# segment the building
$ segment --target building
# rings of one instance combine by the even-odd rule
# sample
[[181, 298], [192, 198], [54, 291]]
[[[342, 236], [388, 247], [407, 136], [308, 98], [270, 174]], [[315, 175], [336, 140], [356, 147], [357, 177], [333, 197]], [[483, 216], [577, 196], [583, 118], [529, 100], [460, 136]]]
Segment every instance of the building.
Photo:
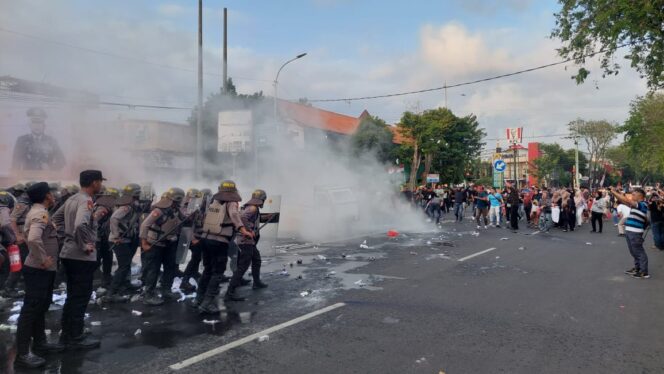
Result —
[[503, 188], [504, 182], [508, 181], [513, 183], [516, 181], [517, 187], [522, 188], [539, 184], [534, 172], [535, 166], [534, 162], [541, 154], [539, 150], [539, 143], [535, 142], [530, 142], [526, 148], [519, 144], [513, 145], [506, 149], [502, 148], [498, 145], [492, 159], [492, 163], [501, 160], [505, 162], [505, 171], [499, 172], [494, 169], [494, 186]]

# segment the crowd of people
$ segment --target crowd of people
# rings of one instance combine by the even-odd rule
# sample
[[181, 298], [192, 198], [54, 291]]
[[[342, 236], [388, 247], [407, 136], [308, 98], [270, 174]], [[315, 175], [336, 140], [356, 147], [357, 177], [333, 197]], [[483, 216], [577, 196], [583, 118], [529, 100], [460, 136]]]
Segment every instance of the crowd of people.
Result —
[[470, 210], [469, 219], [473, 219], [477, 225], [477, 229], [492, 227], [500, 228], [502, 224], [516, 233], [519, 228], [519, 222], [525, 220], [527, 226], [547, 233], [554, 229], [558, 229], [563, 232], [575, 231], [589, 222], [591, 228], [590, 232], [600, 234], [604, 232], [604, 222], [610, 220], [617, 229], [617, 235], [625, 237], [629, 251], [634, 260], [634, 266], [625, 272], [630, 276], [645, 279], [650, 278], [647, 254], [643, 246], [646, 234], [651, 228], [654, 242], [652, 249], [664, 250], [664, 192], [658, 183], [653, 187], [597, 188], [593, 190], [586, 188], [575, 189], [567, 188], [540, 188], [533, 186], [519, 189], [510, 182], [506, 182], [505, 188], [501, 189], [479, 185], [457, 186], [439, 185], [421, 186], [413, 193], [404, 194], [406, 198], [423, 210], [430, 220], [440, 225], [443, 214], [453, 213], [455, 222], [462, 222], [465, 216], [465, 211]]
[[[260, 236], [261, 223], [269, 223], [272, 217], [260, 212], [267, 198], [265, 191], [256, 189], [244, 205], [234, 181], [221, 181], [216, 193], [206, 190], [170, 188], [158, 199], [141, 200], [141, 186], [132, 182], [120, 190], [104, 187], [101, 170], [87, 170], [80, 173], [80, 186], [61, 187], [47, 182], [33, 182], [15, 185], [0, 192], [0, 283], [3, 298], [24, 298], [17, 325], [16, 338], [17, 351], [15, 364], [33, 368], [43, 366], [46, 362], [40, 354], [68, 349], [92, 349], [100, 347], [100, 340], [93, 338], [84, 327], [84, 316], [94, 288], [93, 283], [99, 280], [107, 291], [102, 300], [110, 304], [127, 302], [136, 294], [146, 305], [155, 306], [181, 298], [181, 294], [173, 291], [174, 279], [179, 272], [182, 279], [180, 289], [182, 293], [197, 293], [190, 300], [190, 306], [202, 314], [220, 313], [217, 299], [221, 283], [229, 282], [223, 301], [236, 302], [245, 300], [236, 293], [237, 288], [253, 283], [243, 277], [250, 267], [255, 291], [267, 287], [260, 278], [261, 258], [257, 246]], [[66, 296], [61, 319], [61, 331], [57, 342], [49, 342], [45, 333], [45, 316], [51, 303], [54, 288], [62, 282], [66, 286]], [[132, 260], [140, 249], [141, 268], [140, 282], [131, 279]], [[232, 277], [225, 276], [229, 255], [235, 249], [238, 257], [231, 265]], [[192, 252], [183, 273], [178, 267], [187, 257], [187, 250]], [[114, 256], [118, 266], [113, 273]], [[199, 272], [202, 261], [203, 271]]]

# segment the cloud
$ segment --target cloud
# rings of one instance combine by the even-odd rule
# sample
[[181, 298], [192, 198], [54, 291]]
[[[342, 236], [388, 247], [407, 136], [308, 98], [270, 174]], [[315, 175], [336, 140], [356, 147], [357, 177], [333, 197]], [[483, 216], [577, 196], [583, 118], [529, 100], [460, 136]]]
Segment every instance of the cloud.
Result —
[[523, 12], [527, 10], [531, 7], [533, 0], [457, 0], [456, 2], [465, 10], [472, 13], [486, 15], [494, 14], [498, 11], [503, 10], [507, 10], [515, 12]]
[[175, 17], [186, 13], [190, 10], [178, 4], [169, 3], [165, 3], [161, 4], [157, 7], [158, 14], [168, 17]]

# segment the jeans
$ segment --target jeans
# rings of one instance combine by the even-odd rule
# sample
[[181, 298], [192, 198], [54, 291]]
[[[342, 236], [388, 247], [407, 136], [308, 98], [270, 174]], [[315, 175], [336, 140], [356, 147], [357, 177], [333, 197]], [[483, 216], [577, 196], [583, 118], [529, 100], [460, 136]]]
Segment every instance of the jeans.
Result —
[[455, 203], [454, 209], [454, 213], [457, 221], [461, 221], [463, 220], [464, 208], [463, 203]]
[[209, 239], [201, 239], [202, 254], [204, 269], [199, 282], [197, 293], [197, 297], [210, 296], [215, 297], [219, 294], [220, 284], [227, 265], [229, 244]]
[[652, 231], [653, 235], [654, 243], [657, 248], [661, 250], [664, 250], [664, 221], [660, 222], [652, 222]]
[[627, 231], [625, 235], [628, 247], [630, 253], [634, 259], [634, 267], [644, 273], [648, 273], [648, 259], [647, 254], [643, 246], [644, 239], [642, 233], [638, 233]]
[[542, 212], [540, 215], [539, 220], [538, 227], [540, 231], [545, 232], [551, 231], [550, 230], [553, 223], [552, 219], [552, 215], [550, 212], [546, 213]]
[[65, 273], [67, 278], [67, 297], [63, 308], [61, 321], [62, 325], [62, 336], [65, 339], [76, 339], [82, 336], [84, 329], [84, 317], [93, 289], [93, 281], [94, 273], [98, 265], [96, 261], [87, 261], [68, 259], [62, 259], [62, 263], [65, 269]]
[[177, 242], [167, 242], [165, 246], [154, 246], [148, 251], [144, 252], [146, 268], [145, 279], [145, 294], [151, 294], [155, 291], [161, 267], [163, 266], [163, 273], [160, 288], [164, 291], [170, 291], [172, 286], [176, 270], [176, 258]]
[[[501, 206], [491, 206], [490, 209], [490, 219], [492, 224], [494, 224], [494, 223], [498, 226], [500, 226], [501, 218]], [[494, 219], [495, 216], [495, 221]]]
[[241, 285], [242, 278], [251, 264], [253, 278], [255, 283], [259, 282], [260, 280], [261, 257], [256, 245], [239, 245], [239, 249], [237, 265], [237, 270], [234, 271], [229, 285], [229, 289], [233, 290]]
[[19, 316], [16, 337], [18, 355], [24, 355], [29, 353], [31, 338], [35, 344], [46, 342], [45, 327], [45, 316], [51, 303], [55, 277], [55, 271], [49, 271], [25, 266], [23, 269], [23, 274], [25, 281], [25, 292], [24, 303]]
[[591, 215], [591, 216], [592, 231], [595, 232], [596, 230], [596, 222], [598, 223], [599, 233], [601, 233], [603, 228], [603, 213], [593, 211]]
[[430, 205], [429, 210], [430, 208], [430, 217], [434, 220], [436, 224], [438, 224], [442, 215], [442, 210], [439, 204], [432, 204], [434, 205]]
[[113, 251], [117, 259], [118, 267], [113, 275], [110, 291], [111, 294], [121, 293], [126, 290], [128, 279], [131, 273], [131, 263], [136, 251], [136, 247], [135, 243], [121, 243], [114, 246]]

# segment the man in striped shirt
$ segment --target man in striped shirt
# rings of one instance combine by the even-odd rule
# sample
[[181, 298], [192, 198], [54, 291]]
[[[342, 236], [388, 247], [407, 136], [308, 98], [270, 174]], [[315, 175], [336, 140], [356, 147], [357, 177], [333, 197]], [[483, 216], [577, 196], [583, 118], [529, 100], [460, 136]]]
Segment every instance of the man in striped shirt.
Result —
[[634, 189], [631, 199], [612, 188], [609, 190], [618, 201], [630, 207], [630, 212], [625, 224], [625, 236], [630, 253], [634, 259], [634, 267], [624, 273], [636, 278], [645, 279], [650, 278], [648, 271], [648, 258], [645, 250], [643, 246], [645, 229], [648, 224], [648, 207], [645, 201], [646, 197], [646, 193], [643, 189], [639, 188]]

